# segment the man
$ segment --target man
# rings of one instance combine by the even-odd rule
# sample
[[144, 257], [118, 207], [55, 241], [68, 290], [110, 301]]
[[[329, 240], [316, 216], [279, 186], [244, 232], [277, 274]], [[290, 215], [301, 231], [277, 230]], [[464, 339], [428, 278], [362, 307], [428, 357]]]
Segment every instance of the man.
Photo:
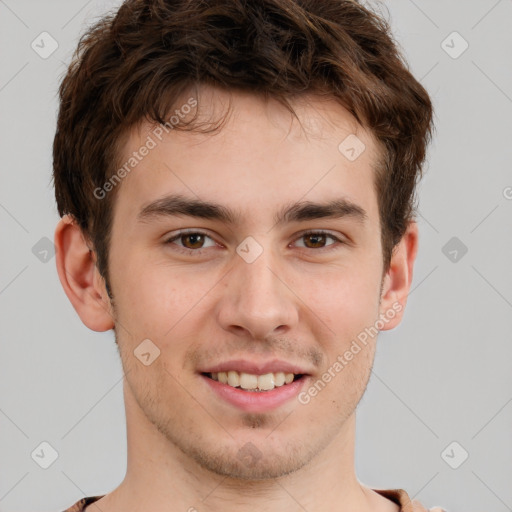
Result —
[[296, 511], [426, 511], [402, 489], [376, 490], [359, 483], [354, 470], [355, 410], [366, 388], [375, 355], [377, 332], [395, 327], [401, 320], [411, 284], [419, 234], [413, 218], [413, 196], [431, 133], [432, 106], [426, 91], [410, 74], [391, 40], [387, 23], [352, 0], [280, 0], [246, 1], [129, 0], [112, 16], [104, 18], [84, 36], [60, 90], [61, 104], [54, 146], [54, 178], [60, 221], [55, 234], [58, 273], [65, 291], [84, 324], [95, 332], [113, 329], [123, 366], [129, 464], [123, 482], [109, 494], [81, 499], [68, 511]]

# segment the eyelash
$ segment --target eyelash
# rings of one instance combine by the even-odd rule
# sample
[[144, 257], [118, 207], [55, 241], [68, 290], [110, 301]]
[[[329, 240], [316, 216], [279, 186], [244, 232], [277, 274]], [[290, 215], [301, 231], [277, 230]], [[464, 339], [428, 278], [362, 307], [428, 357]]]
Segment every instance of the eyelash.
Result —
[[[302, 233], [296, 240], [303, 238], [309, 235], [325, 235], [336, 242], [326, 247], [316, 248], [300, 248], [304, 250], [311, 250], [324, 253], [329, 251], [338, 249], [340, 244], [346, 244], [341, 239], [326, 231], [322, 230], [310, 230]], [[205, 236], [213, 240], [214, 239], [205, 232], [193, 230], [195, 231], [182, 231], [173, 236], [165, 241], [165, 244], [170, 244], [179, 239], [183, 236], [188, 235], [196, 234]], [[209, 248], [190, 249], [176, 245], [176, 250], [188, 255], [192, 254], [196, 255], [200, 255]]]

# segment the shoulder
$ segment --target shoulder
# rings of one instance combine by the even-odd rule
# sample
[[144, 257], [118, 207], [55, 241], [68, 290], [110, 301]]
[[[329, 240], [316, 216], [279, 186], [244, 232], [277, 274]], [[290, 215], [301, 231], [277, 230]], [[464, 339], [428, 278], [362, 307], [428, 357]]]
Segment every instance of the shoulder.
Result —
[[78, 501], [73, 505], [64, 511], [62, 512], [83, 512], [88, 505], [102, 498], [103, 498], [104, 494], [100, 496], [84, 497]]
[[428, 509], [417, 500], [411, 500], [406, 491], [402, 489], [372, 489], [377, 493], [389, 499], [400, 506], [401, 512], [447, 512], [441, 507], [436, 506], [436, 507]]

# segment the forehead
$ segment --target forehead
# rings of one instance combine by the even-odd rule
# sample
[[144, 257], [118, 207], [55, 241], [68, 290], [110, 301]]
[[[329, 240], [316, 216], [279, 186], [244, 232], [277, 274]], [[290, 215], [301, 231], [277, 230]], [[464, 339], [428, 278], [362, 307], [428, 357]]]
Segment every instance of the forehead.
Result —
[[[149, 202], [170, 194], [179, 194], [190, 197], [201, 198], [228, 205], [241, 212], [255, 210], [273, 215], [282, 204], [295, 202], [301, 198], [314, 201], [320, 198], [334, 199], [344, 195], [350, 200], [366, 203], [365, 208], [370, 213], [377, 208], [374, 187], [375, 164], [380, 156], [372, 134], [359, 125], [351, 114], [334, 100], [305, 95], [291, 102], [296, 118], [278, 101], [271, 99], [267, 100], [251, 94], [203, 87], [194, 93], [185, 94], [176, 104], [173, 122], [189, 121], [195, 115], [194, 126], [209, 127], [222, 120], [219, 128], [205, 134], [196, 129], [189, 131], [164, 129], [159, 125], [144, 121], [130, 130], [122, 151], [121, 160], [125, 163], [136, 158], [142, 147], [150, 147], [124, 177], [118, 199], [122, 210], [128, 203], [132, 210], [140, 211]], [[193, 110], [179, 106], [196, 104]]]

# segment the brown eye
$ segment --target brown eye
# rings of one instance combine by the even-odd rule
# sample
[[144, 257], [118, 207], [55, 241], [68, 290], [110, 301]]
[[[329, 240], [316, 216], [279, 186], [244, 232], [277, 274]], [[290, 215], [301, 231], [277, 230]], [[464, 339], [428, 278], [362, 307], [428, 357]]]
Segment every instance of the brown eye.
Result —
[[203, 247], [204, 241], [204, 235], [197, 233], [191, 233], [189, 234], [183, 234], [179, 237], [182, 243], [185, 248], [194, 249], [198, 249]]
[[214, 247], [216, 244], [214, 240], [206, 233], [190, 231], [188, 232], [180, 232], [165, 241], [166, 245], [174, 245], [177, 250], [193, 252], [198, 252], [209, 247]]
[[324, 247], [326, 240], [327, 236], [324, 234], [311, 233], [313, 234], [307, 234], [303, 236], [304, 240], [309, 240], [311, 244], [305, 243], [306, 247], [311, 248], [315, 248]]
[[[337, 248], [341, 244], [344, 242], [332, 234], [326, 232], [320, 231], [313, 231], [304, 233], [300, 236], [298, 240], [301, 241], [303, 240], [303, 244], [298, 246], [303, 248], [312, 249], [323, 249], [328, 250]], [[331, 239], [333, 242], [328, 243], [328, 239]]]

